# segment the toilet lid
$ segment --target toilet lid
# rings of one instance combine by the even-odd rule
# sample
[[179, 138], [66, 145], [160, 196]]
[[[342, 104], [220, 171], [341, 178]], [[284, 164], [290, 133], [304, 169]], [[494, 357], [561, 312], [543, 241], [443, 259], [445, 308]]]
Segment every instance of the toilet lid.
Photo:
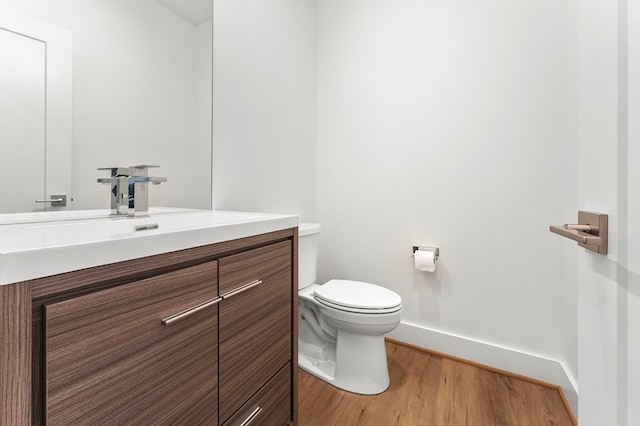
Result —
[[391, 308], [398, 308], [401, 304], [401, 299], [399, 295], [392, 291], [382, 287], [373, 284], [356, 281], [342, 280], [331, 280], [315, 289], [314, 295], [321, 302], [327, 302], [332, 305], [360, 310], [387, 310]]

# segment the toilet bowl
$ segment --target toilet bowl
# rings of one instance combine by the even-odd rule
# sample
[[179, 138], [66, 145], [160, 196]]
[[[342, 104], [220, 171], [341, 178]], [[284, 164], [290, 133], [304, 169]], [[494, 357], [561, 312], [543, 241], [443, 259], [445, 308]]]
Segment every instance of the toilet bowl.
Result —
[[299, 231], [299, 314], [298, 362], [300, 367], [311, 374], [341, 389], [360, 394], [379, 394], [389, 387], [389, 378], [384, 335], [397, 327], [401, 320], [402, 304], [401, 297], [391, 290], [373, 284], [357, 281], [333, 279], [322, 285], [316, 284], [317, 244], [320, 224], [300, 224]]

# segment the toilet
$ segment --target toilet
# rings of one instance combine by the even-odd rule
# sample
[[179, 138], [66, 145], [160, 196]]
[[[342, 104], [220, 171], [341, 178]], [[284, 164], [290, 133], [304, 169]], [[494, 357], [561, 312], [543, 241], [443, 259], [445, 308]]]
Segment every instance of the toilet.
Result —
[[320, 224], [302, 223], [299, 227], [299, 315], [298, 362], [300, 367], [311, 374], [341, 389], [358, 394], [379, 394], [389, 387], [389, 378], [384, 335], [399, 326], [403, 307], [401, 297], [393, 291], [373, 284], [357, 281], [333, 279], [322, 285], [316, 283], [316, 272]]

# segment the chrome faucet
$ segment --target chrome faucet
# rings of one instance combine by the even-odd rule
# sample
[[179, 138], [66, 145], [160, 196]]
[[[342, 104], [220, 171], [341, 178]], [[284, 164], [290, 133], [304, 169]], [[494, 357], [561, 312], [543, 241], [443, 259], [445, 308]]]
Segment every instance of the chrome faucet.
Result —
[[109, 170], [111, 174], [111, 178], [98, 178], [97, 182], [107, 185], [111, 185], [111, 215], [126, 215], [131, 217], [142, 216], [148, 216], [148, 183], [150, 182], [156, 185], [167, 181], [167, 177], [148, 177], [148, 168], [159, 166], [145, 165], [137, 165], [128, 167], [120, 167], [100, 168], [97, 170]]

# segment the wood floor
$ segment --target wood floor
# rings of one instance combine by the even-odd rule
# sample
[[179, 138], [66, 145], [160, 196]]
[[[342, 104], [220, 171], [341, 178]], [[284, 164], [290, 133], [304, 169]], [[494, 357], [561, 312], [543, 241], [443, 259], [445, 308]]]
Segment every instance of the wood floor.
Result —
[[576, 425], [575, 420], [569, 412], [560, 393], [557, 388], [507, 375], [436, 354], [430, 353], [388, 341], [387, 350], [391, 383], [387, 391], [379, 395], [369, 396], [358, 395], [340, 390], [299, 369], [299, 426], [344, 426], [367, 425], [377, 426], [396, 425], [519, 425]]

